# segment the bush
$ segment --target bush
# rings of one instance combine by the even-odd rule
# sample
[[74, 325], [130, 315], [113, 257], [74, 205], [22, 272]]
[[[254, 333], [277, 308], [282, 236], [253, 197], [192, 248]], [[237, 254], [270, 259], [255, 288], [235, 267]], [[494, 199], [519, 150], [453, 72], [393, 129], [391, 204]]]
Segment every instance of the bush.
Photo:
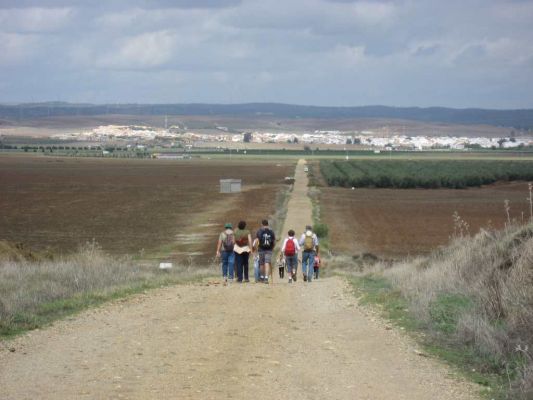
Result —
[[323, 223], [317, 223], [313, 226], [313, 230], [319, 238], [325, 238], [328, 236], [329, 230], [328, 225]]

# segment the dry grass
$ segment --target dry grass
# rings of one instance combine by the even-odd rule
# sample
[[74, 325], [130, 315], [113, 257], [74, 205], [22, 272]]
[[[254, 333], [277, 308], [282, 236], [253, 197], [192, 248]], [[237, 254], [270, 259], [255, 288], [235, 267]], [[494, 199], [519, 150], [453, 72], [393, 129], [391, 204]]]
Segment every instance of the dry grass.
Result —
[[392, 263], [348, 257], [333, 257], [328, 263], [330, 271], [363, 275], [371, 273], [375, 276], [384, 277], [391, 290], [399, 293], [406, 301], [409, 315], [428, 333], [432, 341], [458, 353], [463, 352], [463, 360], [474, 365], [481, 372], [500, 376], [505, 384], [505, 398], [520, 399], [533, 399], [533, 224], [525, 225], [510, 225], [500, 231], [481, 231], [475, 236], [458, 236], [447, 246], [428, 256]]
[[160, 271], [157, 265], [142, 265], [127, 258], [117, 258], [106, 255], [95, 243], [89, 243], [73, 254], [53, 260], [36, 261], [23, 258], [4, 258], [0, 263], [0, 335], [11, 335], [24, 330], [38, 327], [63, 315], [78, 311], [92, 304], [98, 304], [103, 301], [148, 288], [198, 279], [215, 273], [215, 267], [197, 267], [193, 265], [179, 265], [169, 271]]

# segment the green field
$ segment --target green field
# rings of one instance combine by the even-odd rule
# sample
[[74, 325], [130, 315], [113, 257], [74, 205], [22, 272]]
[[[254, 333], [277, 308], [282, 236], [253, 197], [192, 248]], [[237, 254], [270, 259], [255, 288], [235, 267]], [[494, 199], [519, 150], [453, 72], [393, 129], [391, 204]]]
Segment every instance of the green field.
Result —
[[407, 188], [462, 188], [485, 185], [500, 181], [533, 180], [533, 161], [473, 160], [360, 160], [342, 161], [322, 160], [320, 164], [321, 173], [329, 186], [352, 187]]

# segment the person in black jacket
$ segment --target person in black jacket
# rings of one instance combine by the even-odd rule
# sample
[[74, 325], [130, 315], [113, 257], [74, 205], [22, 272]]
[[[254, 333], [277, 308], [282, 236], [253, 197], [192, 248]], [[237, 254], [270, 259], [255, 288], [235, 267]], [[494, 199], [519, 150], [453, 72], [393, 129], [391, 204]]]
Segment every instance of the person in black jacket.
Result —
[[260, 269], [260, 281], [268, 284], [268, 278], [270, 273], [272, 258], [272, 253], [275, 243], [275, 234], [273, 230], [269, 227], [269, 223], [266, 219], [262, 221], [262, 226], [257, 232], [256, 236], [258, 240], [258, 249]]

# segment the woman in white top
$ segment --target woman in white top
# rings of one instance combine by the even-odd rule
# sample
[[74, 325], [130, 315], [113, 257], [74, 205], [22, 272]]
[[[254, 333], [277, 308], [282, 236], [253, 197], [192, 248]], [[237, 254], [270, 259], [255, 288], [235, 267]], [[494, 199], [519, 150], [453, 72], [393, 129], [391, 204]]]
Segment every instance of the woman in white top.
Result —
[[289, 279], [288, 282], [291, 283], [297, 279], [297, 275], [296, 274], [298, 266], [298, 253], [300, 249], [300, 246], [297, 239], [294, 238], [295, 234], [294, 230], [288, 230], [288, 237], [284, 240], [281, 251], [285, 258], [287, 271], [289, 275]]
[[253, 252], [252, 245], [251, 233], [246, 227], [246, 222], [241, 220], [238, 224], [238, 229], [234, 231], [235, 239], [235, 244], [234, 248], [235, 258], [235, 264], [238, 282], [249, 282], [249, 255]]

